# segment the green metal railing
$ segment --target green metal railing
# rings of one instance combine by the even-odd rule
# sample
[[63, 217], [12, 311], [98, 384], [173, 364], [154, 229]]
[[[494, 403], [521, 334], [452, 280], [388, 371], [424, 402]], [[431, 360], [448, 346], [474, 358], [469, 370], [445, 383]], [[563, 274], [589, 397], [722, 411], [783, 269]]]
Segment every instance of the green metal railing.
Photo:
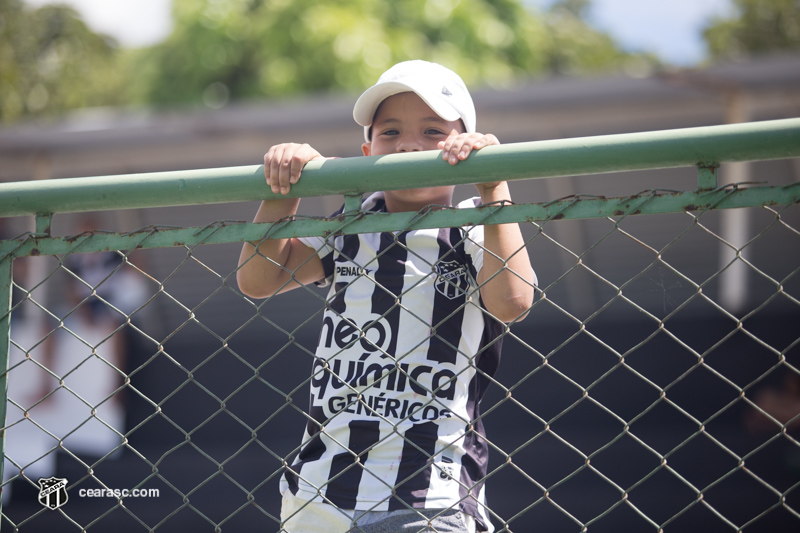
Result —
[[[452, 168], [432, 152], [309, 162], [300, 183], [292, 187], [291, 197], [345, 195], [345, 214], [335, 218], [299, 217], [277, 223], [213, 222], [206, 226], [185, 228], [153, 227], [122, 233], [90, 232], [72, 237], [51, 237], [52, 214], [62, 213], [209, 204], [276, 198], [264, 182], [262, 166], [6, 183], [0, 184], [0, 217], [36, 216], [35, 232], [0, 242], [0, 359], [0, 367], [7, 369], [9, 357], [13, 259], [31, 256], [60, 256], [76, 253], [162, 248], [257, 241], [268, 234], [270, 238], [359, 233], [516, 222], [540, 224], [573, 219], [603, 219], [665, 213], [699, 213], [721, 209], [795, 205], [800, 203], [800, 182], [783, 185], [738, 184], [719, 187], [716, 170], [724, 163], [800, 157], [800, 118], [743, 124], [525, 143], [489, 147], [471, 155], [469, 159]], [[689, 166], [697, 168], [697, 189], [689, 191], [652, 190], [619, 198], [578, 196], [537, 203], [403, 213], [365, 215], [358, 210], [361, 194], [369, 191], [466, 184], [502, 180], [519, 180]], [[5, 426], [8, 372], [0, 375], [0, 418]], [[796, 486], [782, 493], [784, 499]]]
[[[369, 191], [527, 179], [692, 166], [698, 167], [698, 189], [640, 198], [599, 199], [577, 202], [570, 200], [497, 209], [487, 223], [605, 216], [640, 210], [644, 214], [706, 209], [710, 206], [729, 208], [793, 203], [797, 196], [796, 187], [750, 187], [733, 192], [717, 189], [716, 170], [722, 163], [798, 157], [800, 153], [800, 118], [743, 124], [502, 145], [486, 148], [456, 167], [450, 167], [433, 152], [309, 162], [304, 171], [302, 181], [293, 187], [289, 197], [307, 197], [340, 194], [356, 199], [350, 209], [356, 208], [359, 194]], [[0, 184], [0, 216], [37, 215], [37, 238], [25, 244], [4, 243], [0, 249], [3, 257], [59, 253], [59, 241], [46, 239], [52, 213], [208, 204], [278, 197], [264, 183], [262, 165], [202, 170], [9, 183]], [[467, 212], [427, 213], [424, 217], [399, 213], [360, 223], [356, 219], [344, 229], [335, 221], [298, 221], [274, 233], [274, 237], [321, 235], [334, 229], [349, 233], [443, 226], [475, 224], [486, 219], [482, 209]], [[234, 233], [244, 232], [239, 240], [255, 240], [263, 236], [266, 224], [217, 232], [219, 242], [226, 240]], [[198, 229], [167, 231], [165, 237], [149, 239], [153, 248], [179, 242], [181, 233]], [[85, 251], [108, 249], [105, 245], [86, 246]], [[137, 236], [128, 236], [120, 245], [136, 242]], [[92, 239], [98, 241], [120, 238], [115, 236]]]
[[[523, 143], [492, 147], [478, 152], [461, 166], [450, 169], [432, 152], [311, 162], [305, 168], [302, 182], [293, 188], [289, 198], [360, 193], [368, 191], [423, 187], [433, 184], [452, 185], [504, 180], [513, 180], [690, 166], [713, 168], [722, 163], [796, 157], [799, 143], [798, 118], [743, 124]], [[272, 194], [264, 184], [262, 166], [243, 166], [233, 168], [67, 179], [57, 181], [8, 183], [0, 185], [0, 212], [5, 216], [31, 214], [206, 204], [270, 198]], [[700, 183], [702, 189], [714, 188], [713, 181]]]

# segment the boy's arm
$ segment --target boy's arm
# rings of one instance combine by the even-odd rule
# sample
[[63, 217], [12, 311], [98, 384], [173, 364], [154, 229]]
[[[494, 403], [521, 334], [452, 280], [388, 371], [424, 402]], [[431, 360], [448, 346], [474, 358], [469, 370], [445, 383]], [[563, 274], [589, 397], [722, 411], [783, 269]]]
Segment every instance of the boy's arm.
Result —
[[[498, 319], [504, 322], [520, 320], [526, 316], [534, 298], [534, 276], [523, 238], [518, 224], [488, 225], [484, 226], [484, 244], [483, 265], [477, 280], [480, 286], [481, 297], [487, 310]], [[452, 165], [466, 159], [471, 151], [500, 143], [494, 135], [477, 133], [467, 134], [456, 134], [455, 132], [439, 145], [443, 152], [442, 157]], [[483, 204], [511, 200], [509, 188], [506, 182], [476, 184]]]
[[[521, 320], [526, 316], [533, 301], [535, 281], [531, 264], [519, 226], [517, 223], [484, 225], [484, 244], [483, 265], [477, 280], [480, 286], [481, 297], [486, 308], [496, 319], [506, 322]], [[484, 204], [502, 201], [510, 201], [510, 193], [506, 182], [477, 185]]]
[[[314, 250], [297, 239], [290, 239], [269, 239], [258, 242], [245, 242], [241, 251], [237, 273], [237, 282], [241, 291], [248, 296], [256, 298], [263, 298], [320, 280], [325, 276], [321, 261]], [[322, 157], [317, 151], [307, 145], [290, 144], [275, 145], [265, 154], [264, 163], [265, 179], [275, 193], [287, 194], [291, 186], [299, 180], [301, 170], [308, 161]], [[253, 222], [273, 222], [296, 214], [300, 199], [263, 200]]]

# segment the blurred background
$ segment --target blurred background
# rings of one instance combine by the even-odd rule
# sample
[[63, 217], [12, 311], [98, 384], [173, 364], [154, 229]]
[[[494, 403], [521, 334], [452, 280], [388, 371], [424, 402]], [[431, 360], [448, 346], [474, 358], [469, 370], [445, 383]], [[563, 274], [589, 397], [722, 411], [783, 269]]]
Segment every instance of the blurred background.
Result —
[[797, 3], [791, 0], [652, 0], [644, 3], [621, 0], [515, 0], [460, 2], [456, 0], [435, 0], [322, 2], [316, 1], [121, 0], [109, 3], [98, 0], [3, 0], [0, 16], [3, 67], [0, 79], [0, 117], [5, 124], [34, 117], [54, 116], [70, 110], [103, 107], [192, 106], [221, 107], [229, 103], [319, 93], [354, 91], [372, 83], [381, 72], [399, 60], [422, 57], [448, 64], [463, 76], [470, 86], [506, 87], [519, 81], [556, 75], [589, 76], [618, 72], [641, 77], [674, 67], [695, 67], [772, 51], [798, 49]]
[[[800, 116], [800, 4], [795, 0], [171, 0], [91, 1], [0, 0], [0, 182], [259, 164], [268, 146], [283, 141], [309, 142], [326, 155], [359, 156], [363, 131], [351, 120], [354, 98], [392, 64], [415, 57], [440, 62], [459, 72], [470, 87], [478, 110], [478, 128], [508, 143], [776, 119]], [[490, 481], [490, 505], [513, 531], [580, 531], [563, 510], [586, 522], [615, 504], [619, 493], [586, 472], [569, 477], [582, 464], [575, 452], [594, 453], [619, 435], [618, 422], [585, 402], [565, 413], [580, 396], [570, 379], [587, 386], [619, 362], [612, 352], [627, 353], [638, 375], [616, 370], [593, 390], [593, 397], [628, 420], [637, 418], [636, 437], [618, 440], [591, 462], [622, 487], [637, 486], [631, 497], [658, 524], [676, 517], [676, 531], [714, 531], [722, 524], [678, 478], [662, 473], [641, 442], [670, 457], [670, 465], [698, 486], [714, 488], [706, 497], [736, 525], [753, 520], [752, 531], [773, 531], [798, 522], [800, 465], [795, 426], [791, 439], [752, 414], [731, 385], [786, 392], [784, 379], [800, 366], [798, 284], [800, 216], [796, 208], [782, 213], [782, 225], [769, 212], [750, 210], [705, 213], [700, 225], [683, 216], [630, 217], [619, 225], [680, 267], [680, 276], [616, 231], [609, 220], [567, 221], [523, 228], [540, 282], [561, 311], [540, 305], [507, 339], [497, 385], [488, 392], [485, 409], [497, 472]], [[313, 315], [325, 294], [311, 289], [261, 305], [241, 297], [232, 281], [239, 245], [136, 251], [107, 265], [84, 254], [15, 261], [16, 295], [36, 315], [46, 308], [60, 317], [76, 292], [70, 272], [94, 271], [106, 288], [123, 287], [134, 313], [137, 334], [125, 338], [123, 358], [137, 392], [124, 393], [124, 424], [135, 452], [98, 463], [94, 474], [111, 487], [131, 486], [153, 474], [151, 463], [183, 493], [212, 478], [190, 497], [197, 508], [241, 531], [266, 527], [263, 515], [244, 506], [243, 485], [267, 511], [277, 513], [279, 459], [297, 447], [305, 419], [286, 407], [285, 393], [303, 406], [309, 361], [319, 331]], [[514, 182], [511, 187], [516, 202], [544, 202], [574, 195], [622, 196], [653, 189], [695, 190], [695, 168]], [[218, 220], [250, 220], [258, 205], [249, 203], [54, 216], [53, 235], [73, 235], [94, 229], [123, 232], [156, 225], [203, 226]], [[42, 509], [31, 484], [19, 478], [4, 488], [3, 524], [24, 522], [29, 531], [59, 530], [67, 519]], [[169, 488], [156, 501], [128, 503], [148, 525], [165, 522], [165, 529], [213, 530]], [[720, 183], [763, 182], [778, 185], [800, 182], [797, 159], [722, 166]], [[142, 526], [113, 504], [74, 500], [66, 508], [72, 520], [84, 525], [102, 516], [101, 530], [140, 531]], [[605, 281], [575, 266], [577, 253], [596, 273], [625, 286], [626, 295], [655, 316], [666, 317], [680, 342], [658, 335], [639, 350], [636, 345], [654, 333], [654, 323], [627, 305], [604, 307], [613, 295]], [[652, 524], [619, 510], [591, 530], [650, 530]], [[62, 454], [54, 458], [56, 473], [94, 487], [81, 462]], [[32, 217], [0, 218], [0, 238], [10, 238], [33, 229]], [[325, 215], [340, 207], [341, 197], [304, 199], [302, 213]], [[728, 242], [745, 247], [750, 267], [712, 274], [733, 259]], [[671, 406], [647, 410], [655, 398], [640, 376], [670, 390]], [[687, 304], [697, 284], [712, 278], [703, 290], [720, 308]], [[686, 413], [709, 422], [714, 438], [694, 438]], [[263, 367], [275, 388], [245, 383], [253, 374], [242, 361]], [[549, 435], [528, 443], [543, 427], [533, 414], [549, 421], [569, 445]], [[735, 470], [732, 453], [745, 457], [761, 483]], [[252, 444], [238, 420], [255, 427], [271, 451]], [[541, 486], [555, 488], [551, 496], [561, 507], [528, 505], [542, 496]], [[764, 272], [781, 281], [794, 299], [777, 297]], [[795, 514], [780, 508], [769, 486], [787, 493]], [[759, 341], [738, 331], [733, 316], [744, 317]], [[692, 373], [696, 352], [708, 355], [709, 366]], [[50, 348], [11, 331], [21, 347]], [[224, 416], [210, 394], [230, 398]], [[226, 461], [226, 476], [217, 476], [214, 461]], [[504, 467], [504, 454], [513, 451], [516, 467]], [[192, 384], [176, 363], [195, 370]], [[541, 371], [542, 355], [557, 372]], [[463, 187], [456, 199], [473, 195], [474, 188]], [[511, 386], [518, 403], [504, 401]], [[183, 445], [189, 432], [198, 448]]]

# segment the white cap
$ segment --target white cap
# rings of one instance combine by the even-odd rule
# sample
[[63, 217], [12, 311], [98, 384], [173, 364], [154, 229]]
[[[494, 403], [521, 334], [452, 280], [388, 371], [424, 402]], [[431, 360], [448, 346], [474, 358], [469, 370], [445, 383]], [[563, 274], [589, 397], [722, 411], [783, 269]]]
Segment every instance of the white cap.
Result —
[[476, 126], [476, 114], [473, 102], [465, 84], [456, 73], [441, 65], [421, 60], [412, 60], [396, 64], [381, 75], [376, 84], [364, 92], [357, 101], [354, 107], [353, 115], [356, 122], [364, 127], [365, 139], [369, 142], [369, 129], [378, 107], [389, 96], [410, 91], [416, 93], [438, 116], [448, 121], [462, 120], [466, 131], [474, 134]]

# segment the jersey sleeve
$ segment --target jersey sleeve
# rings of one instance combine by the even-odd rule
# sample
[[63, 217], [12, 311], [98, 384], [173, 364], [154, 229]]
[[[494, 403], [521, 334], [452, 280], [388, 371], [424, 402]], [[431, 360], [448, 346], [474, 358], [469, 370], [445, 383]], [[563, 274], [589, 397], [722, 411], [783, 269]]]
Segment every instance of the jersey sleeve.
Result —
[[298, 240], [303, 244], [314, 250], [321, 261], [323, 266], [324, 278], [316, 282], [315, 285], [322, 287], [328, 286], [332, 281], [334, 269], [334, 247], [329, 240], [318, 236], [312, 236], [310, 237], [298, 237]]
[[483, 265], [484, 243], [484, 229], [482, 225], [478, 225], [476, 226], [463, 228], [465, 232], [464, 247], [465, 252], [469, 255], [476, 273], [480, 272]]
[[[480, 271], [483, 265], [484, 241], [484, 229], [482, 225], [462, 228], [465, 234], [464, 243], [464, 250], [470, 257], [476, 273]], [[474, 197], [458, 203], [457, 208], [471, 208], [481, 205], [480, 198]]]
[[[332, 284], [334, 271], [334, 261], [336, 249], [336, 243], [342, 244], [335, 237], [327, 239], [317, 236], [301, 237], [298, 240], [315, 251], [321, 260], [323, 266], [324, 278], [316, 282], [315, 285], [322, 287]], [[385, 210], [385, 202], [383, 192], [372, 193], [362, 204], [361, 209], [365, 211], [378, 211]], [[344, 205], [331, 215], [331, 217], [337, 216], [344, 212]]]

